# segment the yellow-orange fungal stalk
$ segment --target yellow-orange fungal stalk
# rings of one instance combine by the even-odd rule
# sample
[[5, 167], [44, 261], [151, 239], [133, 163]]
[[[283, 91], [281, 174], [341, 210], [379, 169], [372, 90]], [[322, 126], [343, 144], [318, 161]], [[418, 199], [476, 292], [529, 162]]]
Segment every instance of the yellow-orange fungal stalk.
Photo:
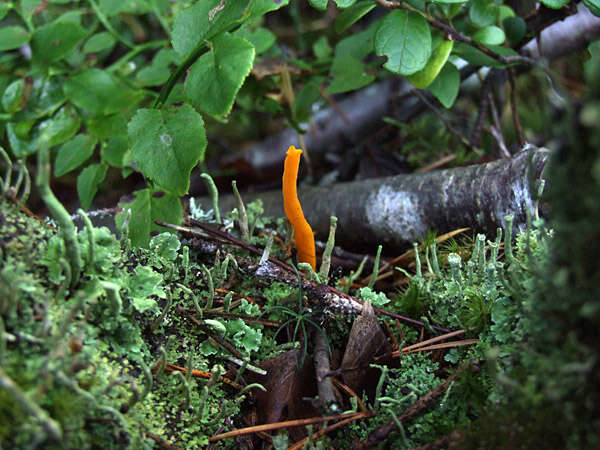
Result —
[[284, 165], [283, 182], [282, 193], [283, 191], [284, 208], [286, 215], [294, 230], [295, 240], [299, 261], [310, 264], [315, 271], [316, 269], [316, 258], [314, 237], [313, 232], [303, 213], [300, 202], [297, 196], [297, 178], [300, 161], [301, 149], [297, 149], [291, 145], [287, 151]]

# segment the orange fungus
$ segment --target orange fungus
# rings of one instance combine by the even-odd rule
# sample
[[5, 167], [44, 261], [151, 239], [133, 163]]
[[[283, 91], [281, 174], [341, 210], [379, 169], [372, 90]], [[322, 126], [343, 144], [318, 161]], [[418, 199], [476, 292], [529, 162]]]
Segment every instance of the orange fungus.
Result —
[[301, 149], [297, 149], [291, 145], [287, 151], [284, 165], [283, 182], [283, 192], [284, 208], [286, 215], [294, 230], [295, 240], [299, 261], [310, 264], [315, 271], [316, 269], [316, 261], [314, 237], [312, 229], [306, 220], [303, 213], [300, 202], [297, 196], [297, 178], [300, 161]]

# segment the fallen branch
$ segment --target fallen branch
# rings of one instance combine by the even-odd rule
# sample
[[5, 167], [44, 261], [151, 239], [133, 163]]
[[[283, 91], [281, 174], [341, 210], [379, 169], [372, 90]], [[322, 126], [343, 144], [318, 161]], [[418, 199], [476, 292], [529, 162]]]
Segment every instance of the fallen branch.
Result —
[[[401, 251], [424, 237], [430, 228], [441, 234], [467, 225], [477, 232], [495, 234], [497, 227], [503, 227], [505, 214], [514, 214], [514, 228], [522, 228], [526, 223], [528, 213], [533, 214], [537, 185], [550, 152], [545, 149], [534, 149], [530, 150], [521, 152], [509, 159], [498, 160], [490, 163], [426, 173], [405, 175], [318, 187], [300, 189], [300, 199], [306, 217], [319, 238], [326, 238], [329, 227], [329, 216], [334, 215], [339, 219], [335, 243], [356, 251], [374, 251], [379, 243], [389, 252]], [[273, 191], [254, 196], [261, 198], [267, 215], [283, 216], [281, 191]], [[234, 208], [233, 202], [226, 197], [222, 202], [222, 208]]]

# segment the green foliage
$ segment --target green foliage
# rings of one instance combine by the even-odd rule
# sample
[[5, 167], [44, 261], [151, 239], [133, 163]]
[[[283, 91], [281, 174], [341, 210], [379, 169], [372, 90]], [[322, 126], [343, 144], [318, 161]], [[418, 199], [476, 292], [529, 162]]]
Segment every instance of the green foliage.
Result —
[[[12, 156], [23, 160], [47, 144], [55, 162], [55, 176], [76, 172], [79, 201], [87, 210], [106, 180], [112, 180], [111, 167], [120, 169], [123, 176], [139, 171], [148, 185], [136, 195], [161, 190], [170, 195], [169, 205], [188, 192], [191, 171], [204, 160], [208, 135], [218, 135], [221, 130], [258, 133], [252, 119], [257, 111], [288, 120], [294, 126], [309, 119], [324, 90], [328, 95], [359, 90], [390, 73], [411, 77], [416, 87], [428, 88], [444, 107], [451, 108], [458, 94], [460, 78], [454, 62], [457, 55], [478, 66], [505, 67], [500, 57], [517, 55], [504, 41], [516, 46], [525, 38], [525, 21], [510, 8], [491, 0], [439, 1], [427, 8], [420, 2], [402, 3], [399, 8], [382, 9], [382, 18], [371, 20], [376, 1], [335, 0], [330, 6], [338, 11], [331, 32], [299, 32], [297, 42], [300, 52], [292, 61], [306, 70], [291, 79], [296, 101], [291, 105], [281, 105], [268, 96], [281, 82], [278, 71], [250, 76], [251, 70], [282, 56], [281, 45], [275, 45], [281, 38], [264, 26], [263, 17], [271, 12], [292, 17], [301, 31], [313, 16], [300, 17], [297, 6], [287, 8], [289, 1], [255, 0], [223, 2], [219, 0], [179, 2], [154, 1], [122, 2], [111, 0], [91, 0], [89, 6], [64, 0], [44, 4], [43, 14], [36, 12], [37, 2], [1, 5], [0, 18], [9, 22], [1, 31], [0, 102], [2, 106], [0, 142], [9, 144]], [[148, 201], [134, 201], [129, 205], [133, 215], [131, 235], [135, 245], [147, 245], [152, 220], [181, 221], [181, 214], [150, 206]], [[460, 43], [452, 48], [445, 29], [434, 29], [437, 21], [474, 40], [473, 46]], [[319, 12], [327, 9], [328, 1], [310, 1]], [[31, 59], [21, 58], [16, 50], [22, 47], [31, 51]], [[482, 44], [500, 56], [495, 58], [481, 51]], [[215, 119], [209, 121], [207, 134], [203, 114]], [[586, 2], [594, 11], [594, 1]]]
[[388, 14], [381, 24], [375, 36], [375, 51], [378, 56], [387, 56], [388, 60], [383, 66], [390, 71], [403, 75], [411, 75], [424, 68], [431, 54], [431, 31], [425, 19], [417, 13], [409, 11], [395, 10]]
[[206, 147], [206, 137], [202, 118], [190, 105], [185, 105], [179, 108], [169, 108], [165, 110], [139, 109], [128, 125], [128, 133], [131, 144], [132, 157], [147, 176], [160, 188], [174, 195], [184, 195], [189, 188], [189, 177], [192, 169], [198, 162], [204, 158], [204, 151]]
[[227, 115], [231, 109], [236, 95], [244, 80], [251, 70], [255, 54], [254, 46], [243, 38], [227, 33], [222, 33], [209, 42], [210, 51], [201, 56], [192, 66], [185, 85], [185, 92], [191, 103], [200, 109], [214, 116], [219, 117]]

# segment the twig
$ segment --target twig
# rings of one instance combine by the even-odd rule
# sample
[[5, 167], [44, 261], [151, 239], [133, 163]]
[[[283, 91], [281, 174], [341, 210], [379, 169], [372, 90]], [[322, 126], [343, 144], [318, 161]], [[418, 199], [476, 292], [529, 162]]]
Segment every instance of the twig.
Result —
[[[348, 314], [358, 314], [362, 308], [362, 301], [330, 286], [316, 283], [308, 280], [301, 273], [302, 285], [310, 300], [322, 307], [328, 308]], [[279, 281], [292, 286], [297, 286], [297, 276], [292, 267], [276, 259], [271, 257], [263, 264], [257, 264], [246, 258], [234, 256], [239, 268], [268, 282]], [[192, 219], [188, 219], [191, 224], [242, 247], [257, 255], [263, 254], [260, 250], [210, 226]], [[424, 328], [425, 324], [421, 321], [380, 309], [374, 308], [377, 315], [385, 315], [399, 320], [407, 325]], [[161, 221], [155, 221], [156, 224], [198, 237], [199, 233], [191, 228], [174, 225]], [[445, 333], [451, 331], [447, 328], [431, 325], [434, 330]]]
[[[317, 439], [322, 436], [353, 421], [371, 417], [375, 414], [371, 412], [362, 412], [354, 416], [343, 420], [314, 433], [311, 438], [313, 440]], [[288, 447], [288, 450], [298, 450], [304, 447], [304, 446], [309, 440], [309, 436], [303, 439]]]
[[[402, 415], [397, 418], [400, 423], [408, 422], [427, 410], [437, 399], [441, 397], [448, 388], [452, 382], [456, 380], [462, 373], [466, 369], [478, 370], [477, 366], [473, 365], [462, 365], [455, 373], [450, 376], [439, 385], [417, 400], [410, 406], [406, 409]], [[390, 420], [389, 422], [377, 428], [370, 433], [366, 440], [357, 443], [352, 447], [354, 450], [363, 449], [368, 449], [376, 447], [378, 443], [386, 439], [389, 434], [397, 428], [397, 424], [394, 420]]]
[[516, 85], [514, 77], [513, 70], [509, 68], [507, 69], [508, 79], [511, 87], [510, 100], [513, 121], [517, 135], [520, 149], [525, 145], [525, 140], [519, 118], [519, 115], [517, 107], [517, 98]]
[[477, 118], [471, 136], [471, 142], [473, 146], [479, 146], [482, 132], [487, 115], [489, 106], [489, 100], [488, 93], [490, 89], [491, 81], [491, 76], [494, 71], [490, 71], [483, 81], [481, 88], [480, 106], [477, 114]]
[[489, 128], [491, 134], [496, 140], [499, 147], [500, 152], [500, 156], [504, 158], [510, 158], [511, 155], [506, 146], [502, 133], [502, 126], [498, 112], [494, 100], [492, 91], [488, 92], [489, 102], [489, 107], [494, 125], [491, 125]]
[[472, 144], [463, 134], [456, 130], [450, 122], [438, 108], [430, 102], [428, 100], [418, 89], [413, 89], [413, 93], [431, 110], [435, 113], [434, 114], [440, 118], [450, 133], [458, 138], [464, 145], [473, 150], [477, 150], [477, 147]]
[[319, 423], [328, 422], [334, 420], [353, 418], [358, 416], [361, 417], [366, 415], [363, 413], [350, 413], [348, 414], [342, 414], [334, 416], [317, 417], [305, 419], [299, 419], [268, 424], [259, 425], [235, 430], [213, 436], [208, 439], [211, 442], [227, 438], [264, 431], [276, 430], [284, 428], [304, 426]]
[[401, 8], [419, 14], [432, 26], [439, 29], [452, 37], [454, 41], [464, 43], [475, 48], [490, 57], [505, 65], [518, 64], [522, 64], [531, 65], [535, 64], [535, 60], [527, 57], [519, 56], [503, 56], [491, 50], [486, 46], [461, 33], [452, 27], [447, 25], [432, 17], [403, 1], [376, 0], [377, 3], [386, 8], [391, 9]]
[[324, 411], [332, 411], [338, 407], [333, 387], [331, 378], [326, 376], [330, 371], [330, 364], [328, 343], [324, 336], [320, 331], [315, 334], [314, 349], [314, 359], [319, 401]]

